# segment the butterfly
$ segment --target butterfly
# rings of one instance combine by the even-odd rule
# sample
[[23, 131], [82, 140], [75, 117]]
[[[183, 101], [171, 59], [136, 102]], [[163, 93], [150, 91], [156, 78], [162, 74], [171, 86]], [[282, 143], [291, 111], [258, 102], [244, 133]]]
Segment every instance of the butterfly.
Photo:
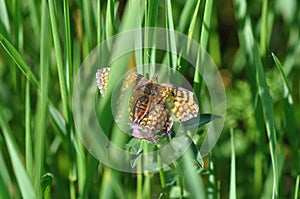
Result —
[[[130, 72], [125, 75], [120, 91], [120, 94], [117, 101], [117, 110], [120, 110], [120, 107], [125, 105], [128, 106], [128, 122], [132, 130], [132, 136], [141, 139], [145, 139], [157, 143], [159, 138], [163, 135], [169, 135], [172, 133], [171, 129], [173, 125], [174, 121], [186, 121], [194, 117], [197, 117], [199, 112], [199, 107], [194, 98], [193, 92], [190, 91], [182, 87], [178, 87], [167, 83], [157, 83], [157, 74], [155, 75], [149, 80], [142, 75], [136, 72]], [[104, 95], [109, 81], [110, 68], [106, 67], [97, 70], [96, 75], [96, 82], [101, 94]], [[129, 90], [128, 104], [124, 103], [125, 95]], [[123, 114], [117, 113], [116, 115], [117, 121], [121, 118]]]

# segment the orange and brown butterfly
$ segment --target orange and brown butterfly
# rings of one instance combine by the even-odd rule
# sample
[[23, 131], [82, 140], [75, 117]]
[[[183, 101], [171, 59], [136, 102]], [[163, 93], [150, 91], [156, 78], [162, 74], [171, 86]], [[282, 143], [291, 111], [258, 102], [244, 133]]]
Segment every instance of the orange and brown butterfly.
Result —
[[[132, 72], [125, 75], [121, 89], [121, 92], [117, 103], [120, 107], [124, 93], [131, 89], [128, 105], [128, 122], [132, 129], [132, 136], [141, 139], [145, 139], [157, 143], [157, 141], [161, 135], [170, 135], [172, 126], [174, 121], [186, 121], [194, 117], [197, 117], [199, 113], [199, 107], [194, 99], [193, 92], [181, 87], [177, 87], [171, 84], [163, 83], [157, 83], [157, 75], [155, 75], [149, 80], [142, 75], [136, 72]], [[97, 70], [96, 77], [97, 85], [102, 95], [104, 95], [109, 79], [110, 68], [105, 67]]]

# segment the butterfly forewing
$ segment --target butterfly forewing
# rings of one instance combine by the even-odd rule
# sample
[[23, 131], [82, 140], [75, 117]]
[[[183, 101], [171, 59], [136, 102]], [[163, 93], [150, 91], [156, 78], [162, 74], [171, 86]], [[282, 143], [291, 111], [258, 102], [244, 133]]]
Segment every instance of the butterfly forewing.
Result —
[[199, 112], [199, 107], [195, 100], [194, 99], [193, 92], [181, 87], [176, 87], [170, 84], [161, 84], [161, 88], [162, 90], [161, 92], [167, 105], [167, 106], [171, 111], [173, 115], [177, 120], [181, 121], [185, 121], [197, 116]]

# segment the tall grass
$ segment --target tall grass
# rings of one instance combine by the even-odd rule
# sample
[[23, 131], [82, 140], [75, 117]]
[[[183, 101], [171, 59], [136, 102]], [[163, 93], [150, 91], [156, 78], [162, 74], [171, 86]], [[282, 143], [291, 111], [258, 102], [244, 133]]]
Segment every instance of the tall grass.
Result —
[[[295, 0], [291, 0], [283, 5], [281, 1], [254, 1], [236, 0], [229, 2], [192, 0], [187, 2], [166, 0], [92, 1], [66, 0], [62, 1], [46, 0], [38, 1], [0, 0], [0, 164], [0, 198], [180, 198], [299, 198], [300, 153], [299, 134], [299, 47], [300, 41], [298, 24], [300, 20]], [[212, 55], [221, 71], [227, 94], [227, 118], [221, 137], [214, 149], [204, 160], [203, 169], [195, 169], [194, 158], [189, 151], [169, 169], [161, 169], [156, 173], [147, 172], [136, 174], [125, 173], [112, 169], [98, 161], [87, 151], [76, 133], [77, 129], [73, 123], [72, 99], [74, 78], [80, 65], [94, 47], [103, 41], [120, 32], [140, 27], [162, 27], [181, 32], [195, 40]], [[118, 71], [120, 75], [126, 72], [128, 63], [142, 64], [161, 62], [185, 75], [192, 85], [201, 107], [205, 110], [210, 110], [205, 105], [205, 83], [199, 73], [194, 73], [189, 64], [178, 55], [162, 53], [154, 47], [149, 50], [127, 55], [111, 66], [112, 71]], [[113, 142], [123, 146], [128, 140], [114, 124], [112, 119], [102, 120], [111, 117], [109, 96], [105, 101], [101, 101], [103, 108], [99, 115]], [[207, 128], [201, 127], [193, 139], [199, 149]], [[170, 33], [167, 37], [170, 49], [177, 48], [173, 44], [174, 36]], [[197, 68], [200, 72], [205, 66], [199, 62]], [[137, 161], [137, 168], [142, 170], [142, 163]], [[151, 147], [145, 143], [144, 153]], [[108, 89], [109, 94], [113, 89], [112, 84]], [[120, 77], [112, 77], [113, 83]], [[141, 73], [150, 69], [142, 68]]]

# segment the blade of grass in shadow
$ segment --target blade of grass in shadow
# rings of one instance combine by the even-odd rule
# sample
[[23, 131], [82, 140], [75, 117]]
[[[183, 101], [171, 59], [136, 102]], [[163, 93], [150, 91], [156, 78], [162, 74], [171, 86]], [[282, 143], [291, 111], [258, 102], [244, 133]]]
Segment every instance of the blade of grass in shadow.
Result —
[[0, 126], [1, 126], [5, 141], [10, 159], [11, 159], [13, 170], [15, 174], [16, 180], [20, 189], [22, 197], [25, 199], [29, 199], [36, 198], [36, 194], [34, 190], [32, 182], [31, 182], [24, 166], [22, 163], [19, 151], [18, 146], [15, 139], [14, 140], [13, 134], [3, 111], [5, 109], [3, 109], [0, 104]]
[[[9, 191], [9, 187], [11, 183], [12, 183], [10, 179], [8, 170], [5, 164], [5, 162], [2, 156], [1, 150], [0, 155], [0, 198], [13, 198], [10, 195]], [[2, 140], [1, 143], [2, 145]]]
[[197, 172], [194, 163], [194, 159], [192, 150], [188, 150], [183, 156], [183, 167], [184, 167], [183, 171], [186, 184], [185, 188], [186, 187], [191, 192], [192, 198], [205, 198], [205, 192], [206, 194], [204, 187], [201, 176], [197, 174]]
[[234, 133], [233, 129], [230, 129], [231, 141], [231, 164], [230, 179], [230, 183], [229, 198], [232, 199], [236, 199], [236, 169], [235, 152], [234, 137]]
[[40, 67], [41, 94], [38, 100], [37, 111], [35, 121], [36, 126], [35, 133], [34, 152], [35, 150], [34, 163], [34, 186], [36, 191], [38, 195], [42, 196], [41, 183], [42, 174], [44, 171], [45, 146], [46, 128], [47, 102], [48, 104], [48, 79], [49, 57], [49, 29], [50, 31], [49, 22], [49, 18], [46, 0], [42, 0], [42, 10], [41, 33]]

